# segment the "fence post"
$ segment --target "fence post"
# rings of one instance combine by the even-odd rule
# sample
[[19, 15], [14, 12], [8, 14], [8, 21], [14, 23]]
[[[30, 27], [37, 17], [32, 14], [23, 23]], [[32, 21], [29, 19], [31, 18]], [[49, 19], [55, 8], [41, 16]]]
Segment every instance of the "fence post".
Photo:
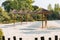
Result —
[[43, 37], [41, 37], [41, 40], [45, 40], [45, 38]]
[[49, 40], [51, 40], [51, 37], [49, 37]]
[[22, 38], [19, 38], [19, 40], [22, 40]]
[[60, 38], [58, 39], [60, 40]]
[[13, 36], [13, 40], [16, 40], [16, 36]]
[[2, 40], [5, 40], [5, 36], [2, 36]]
[[38, 40], [38, 38], [35, 38], [35, 40]]
[[56, 34], [55, 36], [55, 40], [58, 40], [58, 36]]
[[10, 38], [7, 39], [10, 40]]

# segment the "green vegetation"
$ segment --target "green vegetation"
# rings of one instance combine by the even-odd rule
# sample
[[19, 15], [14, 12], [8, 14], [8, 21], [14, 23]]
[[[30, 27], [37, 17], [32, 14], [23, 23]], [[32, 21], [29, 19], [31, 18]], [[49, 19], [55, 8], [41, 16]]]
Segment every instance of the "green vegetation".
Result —
[[[42, 20], [42, 14], [32, 14], [34, 13], [30, 14], [25, 14], [23, 15], [15, 13], [17, 14], [15, 14], [12, 12], [14, 9], [18, 11], [21, 10], [25, 11], [24, 13], [27, 13], [31, 11], [39, 10], [43, 9], [38, 7], [39, 6], [34, 6], [31, 4], [35, 2], [32, 0], [12, 0], [14, 1], [10, 0], [6, 0], [6, 1], [2, 3], [3, 8], [4, 6], [4, 11], [0, 6], [0, 23], [6, 23], [19, 22], [22, 20], [23, 21], [27, 21], [25, 20], [30, 21], [38, 21]], [[53, 9], [50, 3], [47, 8], [48, 8], [48, 10], [52, 12], [52, 14], [48, 14], [47, 17], [48, 20], [60, 20], [60, 5], [59, 4], [55, 4], [54, 8]], [[26, 12], [27, 11], [28, 9], [28, 12]], [[26, 19], [26, 17], [27, 17], [27, 18]]]
[[53, 13], [51, 14], [49, 14], [47, 18], [49, 19], [47, 20], [60, 20], [60, 5], [59, 4], [55, 4], [54, 8], [52, 8], [51, 4], [49, 4], [48, 9], [49, 10]]
[[2, 38], [3, 34], [2, 29], [0, 29], [0, 40], [2, 40]]

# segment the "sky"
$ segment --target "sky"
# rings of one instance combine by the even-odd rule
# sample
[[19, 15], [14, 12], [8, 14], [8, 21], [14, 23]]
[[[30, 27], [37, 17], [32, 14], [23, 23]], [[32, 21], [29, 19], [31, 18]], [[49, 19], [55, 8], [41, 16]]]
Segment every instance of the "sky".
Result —
[[0, 7], [2, 3], [3, 2], [6, 0], [0, 0]]
[[[36, 1], [32, 4], [35, 5], [36, 5], [42, 8], [48, 9], [47, 8], [48, 4], [51, 4], [53, 8], [55, 3], [59, 3], [60, 5], [60, 0], [33, 0]], [[0, 7], [2, 3], [3, 2], [6, 0], [0, 0]]]

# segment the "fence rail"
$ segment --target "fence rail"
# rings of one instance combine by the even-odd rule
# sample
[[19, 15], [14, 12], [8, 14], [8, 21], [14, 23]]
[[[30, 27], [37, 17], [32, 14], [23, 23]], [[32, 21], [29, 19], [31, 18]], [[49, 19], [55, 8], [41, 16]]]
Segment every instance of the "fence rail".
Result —
[[[58, 35], [53, 36], [55, 37], [54, 40], [60, 40], [60, 38], [58, 38]], [[45, 38], [46, 37], [42, 36], [41, 35], [40, 40], [45, 40]], [[2, 35], [2, 40], [6, 40], [4, 35], [3, 37]], [[17, 40], [15, 35], [14, 37], [13, 35], [13, 40]], [[50, 38], [49, 36], [48, 40], [52, 40], [51, 36]], [[34, 37], [34, 40], [38, 40], [37, 36], [35, 39]], [[19, 40], [23, 40], [23, 38], [19, 38]], [[12, 40], [9, 38], [7, 38], [7, 40]]]

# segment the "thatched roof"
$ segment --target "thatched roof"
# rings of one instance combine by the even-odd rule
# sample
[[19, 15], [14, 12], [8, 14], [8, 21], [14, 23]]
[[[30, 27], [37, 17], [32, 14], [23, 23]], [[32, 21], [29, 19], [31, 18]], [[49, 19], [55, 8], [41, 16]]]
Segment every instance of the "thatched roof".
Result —
[[17, 14], [27, 14], [32, 12], [28, 10], [20, 10], [18, 11], [14, 9], [12, 12], [12, 13]]
[[27, 10], [20, 10], [18, 11], [14, 9], [13, 12], [13, 13], [17, 14], [15, 13], [22, 14], [48, 14], [52, 12], [45, 9], [41, 8], [43, 9], [33, 11]]
[[38, 14], [48, 14], [52, 12], [45, 9], [42, 8], [42, 9], [34, 11], [33, 13]]
[[12, 9], [12, 13], [16, 14], [17, 12], [18, 11], [14, 9], [13, 11]]
[[17, 12], [19, 13], [17, 14], [28, 14], [32, 11], [28, 10], [21, 10]]

